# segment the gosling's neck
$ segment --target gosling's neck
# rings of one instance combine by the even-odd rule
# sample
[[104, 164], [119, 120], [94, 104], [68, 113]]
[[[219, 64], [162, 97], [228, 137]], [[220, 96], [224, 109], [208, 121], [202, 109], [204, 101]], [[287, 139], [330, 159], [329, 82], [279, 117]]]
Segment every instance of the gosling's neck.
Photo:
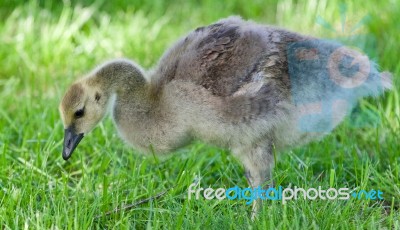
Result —
[[128, 60], [124, 59], [117, 59], [105, 63], [93, 71], [91, 79], [95, 85], [102, 87], [103, 90], [112, 92], [113, 93], [118, 93], [121, 91], [123, 91], [142, 88], [146, 85], [146, 81], [143, 74], [143, 70], [139, 66], [132, 62]]
[[105, 63], [93, 71], [88, 80], [89, 84], [94, 86], [103, 92], [110, 101], [114, 93], [117, 97], [117, 100], [122, 101], [126, 100], [126, 102], [140, 104], [146, 107], [150, 106], [154, 103], [155, 99], [152, 95], [150, 83], [146, 79], [144, 76], [144, 72], [140, 66], [131, 61], [124, 59], [117, 59], [106, 63]]

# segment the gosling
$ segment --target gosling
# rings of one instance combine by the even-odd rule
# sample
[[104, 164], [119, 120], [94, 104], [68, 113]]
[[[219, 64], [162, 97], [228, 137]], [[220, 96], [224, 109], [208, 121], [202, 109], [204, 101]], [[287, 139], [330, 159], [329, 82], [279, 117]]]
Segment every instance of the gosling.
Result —
[[261, 25], [235, 17], [229, 17], [208, 26], [198, 28], [174, 44], [163, 56], [156, 67], [149, 71], [144, 70], [134, 62], [126, 59], [118, 59], [107, 62], [95, 69], [84, 78], [77, 81], [68, 89], [59, 107], [65, 130], [63, 158], [68, 160], [81, 139], [91, 131], [107, 114], [108, 108], [112, 108], [112, 117], [121, 137], [129, 144], [145, 153], [154, 152], [160, 154], [165, 154], [185, 145], [195, 138], [207, 143], [229, 149], [234, 156], [243, 164], [248, 182], [251, 187], [265, 186], [271, 178], [271, 171], [274, 164], [273, 152], [307, 143], [321, 138], [341, 122], [355, 104], [358, 99], [368, 96], [377, 96], [392, 86], [390, 73], [379, 73], [376, 66], [364, 55], [334, 42], [317, 39], [277, 28]]

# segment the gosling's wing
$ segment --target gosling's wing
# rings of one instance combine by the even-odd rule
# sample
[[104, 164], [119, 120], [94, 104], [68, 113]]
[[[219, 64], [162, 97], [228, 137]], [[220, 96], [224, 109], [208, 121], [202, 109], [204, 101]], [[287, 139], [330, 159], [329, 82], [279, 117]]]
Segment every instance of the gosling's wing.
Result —
[[285, 50], [288, 42], [304, 39], [299, 35], [274, 28], [258, 25], [252, 22], [247, 22], [237, 17], [230, 17], [209, 26], [198, 28], [187, 36], [176, 43], [161, 59], [154, 80], [162, 91], [162, 86], [174, 81], [186, 82], [206, 90], [214, 97], [218, 98], [224, 102], [223, 113], [237, 121], [246, 120], [276, 112], [274, 109], [279, 102], [289, 98], [289, 83], [287, 59]]
[[172, 80], [190, 81], [209, 90], [213, 95], [220, 96], [230, 96], [234, 94], [245, 85], [255, 80], [260, 81], [262, 71], [266, 72], [268, 77], [280, 78], [283, 74], [287, 74], [287, 66], [285, 52], [285, 46], [289, 40], [300, 39], [297, 35], [284, 32], [276, 29], [258, 25], [254, 23], [244, 21], [237, 17], [230, 17], [209, 26], [198, 28], [176, 44], [164, 55], [159, 64], [158, 70], [159, 76], [155, 77], [165, 84]]

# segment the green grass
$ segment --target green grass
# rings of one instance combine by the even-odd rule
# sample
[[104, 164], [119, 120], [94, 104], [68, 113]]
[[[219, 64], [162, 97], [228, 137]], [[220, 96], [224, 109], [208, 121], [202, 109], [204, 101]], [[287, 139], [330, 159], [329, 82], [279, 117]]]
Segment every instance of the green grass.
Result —
[[[0, 203], [0, 224], [2, 229], [26, 229], [149, 228], [221, 228], [300, 229], [307, 228], [324, 229], [328, 228], [353, 229], [400, 229], [400, 125], [399, 82], [400, 70], [399, 57], [400, 25], [398, 21], [400, 6], [399, 1], [383, 1], [378, 4], [361, 1], [347, 2], [346, 21], [353, 26], [367, 14], [369, 18], [357, 33], [368, 35], [365, 41], [357, 42], [384, 69], [394, 73], [395, 89], [378, 99], [362, 100], [360, 108], [368, 108], [378, 114], [380, 122], [376, 125], [356, 127], [348, 120], [322, 141], [278, 154], [274, 176], [275, 185], [306, 187], [346, 187], [358, 189], [381, 189], [384, 193], [384, 201], [349, 200], [345, 201], [291, 201], [284, 205], [276, 201], [266, 202], [257, 221], [251, 222], [249, 215], [251, 208], [242, 201], [187, 200], [187, 188], [197, 178], [201, 178], [201, 187], [226, 188], [236, 185], [247, 187], [242, 167], [227, 151], [196, 142], [165, 160], [142, 156], [125, 145], [118, 137], [109, 118], [84, 139], [70, 160], [66, 163], [61, 157], [63, 129], [58, 112], [58, 104], [69, 83], [103, 61], [116, 57], [132, 58], [145, 67], [151, 67], [174, 41], [196, 27], [208, 24], [229, 15], [236, 14], [262, 23], [276, 25], [300, 32], [326, 38], [342, 38], [351, 36], [346, 23], [344, 32], [341, 31], [340, 1], [299, 1], [289, 0], [265, 2], [261, 1], [204, 1], [200, 4], [195, 1], [177, 1], [170, 5], [162, 1], [137, 1], [130, 3], [120, 0], [91, 2], [66, 1], [62, 4], [49, 1], [3, 1], [0, 5]], [[166, 195], [159, 199], [107, 217], [94, 218], [124, 204], [130, 204], [174, 187]], [[329, 30], [318, 18], [330, 23], [336, 32]]]

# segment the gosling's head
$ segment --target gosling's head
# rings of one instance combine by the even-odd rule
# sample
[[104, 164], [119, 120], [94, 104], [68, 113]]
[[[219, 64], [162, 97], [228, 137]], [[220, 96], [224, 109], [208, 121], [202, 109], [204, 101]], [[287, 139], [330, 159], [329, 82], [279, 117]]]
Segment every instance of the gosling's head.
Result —
[[145, 88], [146, 81], [144, 77], [142, 69], [132, 61], [125, 59], [116, 59], [105, 63], [94, 70], [86, 77], [74, 83], [67, 91], [59, 107], [65, 130], [64, 142], [64, 146], [62, 155], [65, 160], [69, 159], [71, 155], [83, 137], [95, 127], [102, 119], [106, 114], [110, 100], [112, 94], [116, 92], [127, 92], [131, 93], [130, 98], [137, 92], [142, 92]]
[[107, 104], [106, 95], [103, 95], [102, 91], [97, 88], [90, 85], [88, 79], [84, 79], [73, 84], [67, 91], [61, 102], [59, 108], [63, 122], [65, 131], [63, 151], [62, 154], [64, 160], [69, 159], [71, 155], [83, 137], [95, 127], [102, 119], [105, 115], [107, 110]]

